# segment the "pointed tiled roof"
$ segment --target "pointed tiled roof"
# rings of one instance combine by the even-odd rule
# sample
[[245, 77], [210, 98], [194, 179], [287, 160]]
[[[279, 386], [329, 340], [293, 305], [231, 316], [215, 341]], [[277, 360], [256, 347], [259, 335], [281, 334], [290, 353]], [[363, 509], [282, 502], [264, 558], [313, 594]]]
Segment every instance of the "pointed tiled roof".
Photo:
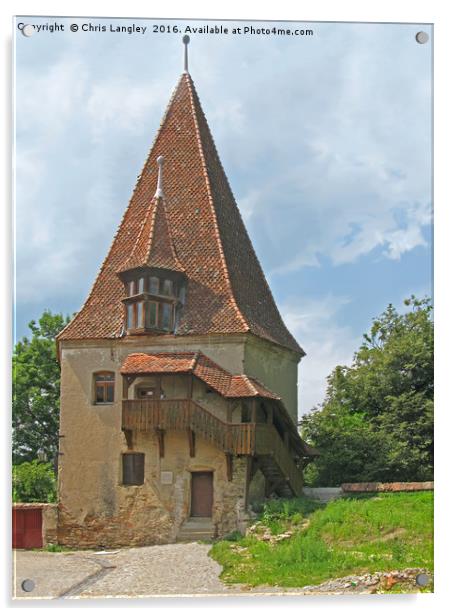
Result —
[[142, 256], [146, 242], [146, 225], [151, 225], [151, 204], [157, 183], [156, 157], [163, 154], [165, 160], [165, 191], [168, 226], [178, 260], [188, 279], [186, 302], [181, 313], [176, 335], [249, 332], [302, 354], [301, 348], [283, 323], [247, 233], [219, 158], [191, 77], [188, 73], [183, 73], [170, 101], [156, 138], [109, 252], [103, 264], [89, 296], [81, 310], [59, 336], [58, 340], [88, 338], [115, 338], [124, 335], [124, 315], [121, 301], [124, 297], [124, 288], [116, 273], [126, 267], [134, 252]]
[[165, 208], [164, 198], [155, 196], [151, 202], [143, 220], [141, 228], [136, 241], [132, 249], [130, 256], [126, 261], [120, 271], [123, 272], [134, 268], [146, 266], [171, 270], [180, 272], [184, 271], [177, 257], [169, 229]]

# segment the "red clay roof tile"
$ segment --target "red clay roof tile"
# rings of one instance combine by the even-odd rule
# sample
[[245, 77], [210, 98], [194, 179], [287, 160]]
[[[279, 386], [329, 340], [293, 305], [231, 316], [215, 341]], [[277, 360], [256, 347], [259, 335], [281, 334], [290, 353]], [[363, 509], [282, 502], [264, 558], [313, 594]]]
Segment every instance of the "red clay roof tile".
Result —
[[166, 269], [181, 272], [185, 271], [184, 270], [178, 259], [171, 236], [166, 215], [166, 209], [164, 198], [154, 196], [146, 213], [139, 233], [130, 255], [121, 269], [122, 272], [131, 269], [145, 266]]
[[280, 397], [266, 388], [255, 379], [244, 375], [233, 375], [201, 352], [173, 352], [169, 353], [157, 353], [153, 354], [137, 353], [128, 355], [120, 369], [121, 374], [152, 374], [175, 373], [191, 373], [201, 380], [224, 397], [231, 398], [256, 397], [264, 397], [280, 401]]
[[[190, 75], [183, 74], [171, 99], [154, 143], [112, 244], [86, 302], [68, 326], [58, 335], [58, 340], [112, 338], [122, 337], [124, 330], [123, 285], [116, 273], [143, 259], [149, 249], [148, 257], [174, 269], [176, 261], [185, 272], [188, 280], [186, 300], [175, 335], [249, 332], [302, 354], [301, 348], [283, 323], [247, 233], [222, 166]], [[160, 155], [165, 157], [165, 204], [153, 201], [157, 182], [156, 158]]]

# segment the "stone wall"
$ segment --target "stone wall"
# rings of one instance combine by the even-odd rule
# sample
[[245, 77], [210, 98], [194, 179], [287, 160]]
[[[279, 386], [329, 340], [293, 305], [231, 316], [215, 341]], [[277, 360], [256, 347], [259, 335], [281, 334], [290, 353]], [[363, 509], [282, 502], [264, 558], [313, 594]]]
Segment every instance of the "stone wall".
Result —
[[360, 483], [345, 483], [338, 487], [319, 487], [317, 488], [303, 487], [303, 493], [306, 497], [323, 502], [328, 502], [338, 498], [345, 497], [349, 494], [388, 492], [405, 492], [429, 490], [434, 490], [434, 482], [394, 482], [390, 483], [368, 482], [362, 482]]
[[[59, 517], [58, 540], [63, 545], [85, 547], [154, 544], [174, 541], [180, 527], [190, 514], [191, 472], [206, 470], [214, 472], [213, 522], [219, 536], [243, 526], [245, 501], [247, 459], [238, 457], [233, 459], [233, 480], [227, 481], [226, 455], [201, 438], [196, 437], [196, 456], [190, 458], [187, 433], [170, 432], [165, 435], [165, 455], [160, 459], [157, 438], [154, 433], [136, 432], [132, 434], [132, 450], [145, 454], [145, 481], [143, 486], [122, 486], [122, 454], [129, 450], [121, 426], [122, 402], [122, 381], [119, 370], [126, 356], [134, 352], [151, 352], [200, 350], [233, 373], [243, 373], [245, 369], [245, 344], [249, 337], [241, 336], [171, 337], [145, 337], [105, 341], [62, 341], [61, 346], [61, 391], [59, 485]], [[251, 372], [276, 392], [289, 391], [296, 393], [296, 357], [289, 351], [279, 351], [269, 343], [253, 347], [252, 363], [256, 368], [260, 357], [265, 365], [265, 371], [258, 375], [255, 368]], [[99, 371], [112, 371], [116, 374], [114, 404], [94, 405], [93, 374]], [[227, 402], [219, 395], [207, 391], [205, 385], [194, 379], [193, 399], [224, 421], [227, 416]], [[185, 396], [186, 384], [183, 375], [163, 376], [162, 387], [167, 398]], [[134, 398], [137, 385], [153, 385], [152, 376], [142, 376], [129, 387], [129, 397]], [[240, 421], [241, 409], [238, 402], [232, 410], [232, 421]], [[162, 473], [172, 473], [171, 482], [162, 482]], [[271, 363], [277, 368], [271, 377]], [[284, 380], [279, 388], [277, 379]]]
[[372, 482], [350, 483], [345, 483], [341, 485], [341, 488], [344, 493], [381, 492], [406, 492], [415, 491], [434, 490], [434, 481], [430, 482], [396, 482], [388, 483]]
[[[219, 536], [238, 528], [243, 518], [245, 492], [246, 460], [236, 457], [233, 462], [233, 480], [228, 482], [225, 453], [195, 435], [195, 457], [190, 457], [188, 434], [184, 432], [167, 431], [164, 438], [164, 457], [160, 458], [158, 440], [155, 432], [133, 431], [131, 440], [132, 450], [145, 454], [145, 480], [143, 486], [127, 486], [122, 484], [122, 454], [129, 450], [120, 426], [122, 396], [118, 395], [116, 386], [115, 404], [102, 406], [93, 405], [88, 395], [89, 384], [94, 366], [101, 362], [103, 369], [114, 369], [114, 353], [99, 352], [79, 355], [64, 364], [64, 402], [60, 431], [62, 435], [59, 481], [60, 494], [58, 539], [61, 544], [76, 547], [115, 547], [125, 545], [145, 545], [174, 542], [181, 526], [190, 514], [191, 471], [212, 471], [214, 479], [213, 523]], [[198, 383], [193, 392], [194, 399], [201, 400], [205, 397], [210, 403], [207, 408], [224, 420], [226, 416], [226, 402], [215, 394], [207, 394], [203, 385]], [[162, 386], [167, 396], [182, 395], [183, 379], [171, 376], [163, 379]], [[140, 385], [153, 380], [141, 378]], [[135, 382], [128, 392], [132, 397]]]

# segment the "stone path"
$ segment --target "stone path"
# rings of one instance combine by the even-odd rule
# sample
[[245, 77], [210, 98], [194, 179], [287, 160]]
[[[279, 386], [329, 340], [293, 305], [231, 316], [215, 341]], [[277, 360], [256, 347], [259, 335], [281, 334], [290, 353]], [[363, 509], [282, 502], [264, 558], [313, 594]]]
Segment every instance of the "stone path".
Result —
[[[15, 551], [13, 559], [15, 597], [22, 599], [45, 598], [58, 599], [87, 598], [173, 596], [240, 595], [349, 594], [367, 594], [389, 589], [397, 582], [404, 582], [405, 592], [417, 592], [416, 575], [426, 570], [414, 569], [399, 572], [367, 574], [328, 581], [318, 586], [307, 586], [301, 589], [293, 588], [263, 587], [252, 588], [241, 585], [224, 585], [219, 578], [221, 566], [208, 556], [211, 545], [194, 543], [179, 544], [122, 549], [114, 553], [97, 553], [90, 551], [52, 553], [36, 551]], [[21, 585], [24, 579], [32, 580], [36, 585], [30, 593], [22, 590]]]
[[[209, 595], [236, 594], [237, 590], [223, 584], [219, 579], [222, 567], [207, 555], [212, 546], [205, 544], [190, 543], [124, 549], [112, 554], [97, 554], [91, 551], [52, 553], [33, 551], [14, 551], [15, 577], [15, 597], [21, 598], [126, 597], [154, 596]], [[36, 583], [33, 592], [24, 592], [21, 587], [22, 580], [29, 578]]]

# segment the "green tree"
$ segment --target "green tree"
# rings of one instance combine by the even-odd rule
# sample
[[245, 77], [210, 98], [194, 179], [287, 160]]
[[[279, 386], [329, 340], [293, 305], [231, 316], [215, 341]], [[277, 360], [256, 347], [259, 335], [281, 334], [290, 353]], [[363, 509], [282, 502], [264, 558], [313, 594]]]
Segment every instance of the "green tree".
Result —
[[55, 337], [69, 321], [68, 317], [64, 318], [62, 314], [53, 314], [49, 311], [45, 311], [37, 323], [33, 320], [28, 324], [32, 334], [30, 338], [25, 337], [15, 345], [13, 356], [13, 436], [12, 440], [13, 452], [13, 463], [35, 460], [39, 450], [42, 450], [50, 461], [55, 459], [58, 449], [59, 406], [60, 386], [60, 368], [56, 355]]
[[302, 419], [302, 434], [323, 454], [306, 470], [306, 480], [314, 485], [336, 485], [350, 481], [417, 481], [433, 479], [433, 331], [432, 306], [429, 298], [419, 299], [412, 296], [404, 302], [408, 311], [399, 314], [391, 304], [373, 323], [354, 359], [351, 367], [337, 366], [329, 376], [325, 402]]
[[34, 460], [31, 462], [25, 462], [21, 464], [13, 466], [13, 502], [56, 502], [56, 478], [50, 463], [42, 463]]

